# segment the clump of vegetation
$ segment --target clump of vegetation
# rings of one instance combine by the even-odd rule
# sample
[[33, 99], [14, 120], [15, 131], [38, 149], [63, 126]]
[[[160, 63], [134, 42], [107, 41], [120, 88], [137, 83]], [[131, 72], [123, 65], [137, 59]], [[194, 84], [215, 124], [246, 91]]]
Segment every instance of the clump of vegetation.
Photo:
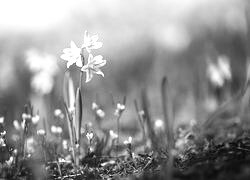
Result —
[[[95, 56], [91, 52], [102, 47], [102, 43], [98, 41], [98, 35], [91, 36], [86, 30], [83, 44], [79, 49], [72, 40], [69, 48], [64, 49], [61, 58], [67, 62], [67, 68], [75, 64], [80, 70], [79, 83], [75, 91], [74, 83], [68, 72], [65, 73], [63, 90], [64, 98], [63, 105], [64, 109], [57, 109], [53, 112], [57, 123], [49, 127], [45, 119], [40, 119], [39, 112], [35, 113], [33, 107], [30, 103], [26, 105], [20, 120], [14, 120], [13, 125], [16, 133], [11, 136], [14, 143], [8, 143], [6, 139], [6, 132], [4, 117], [0, 117], [0, 170], [1, 178], [8, 179], [115, 179], [123, 178], [134, 179], [243, 179], [249, 178], [250, 146], [250, 130], [249, 115], [244, 111], [238, 112], [230, 118], [225, 119], [223, 115], [228, 113], [227, 105], [238, 106], [242, 109], [246, 109], [244, 102], [249, 101], [249, 79], [241, 92], [223, 105], [203, 123], [192, 120], [189, 124], [181, 125], [174, 128], [174, 111], [167, 77], [163, 78], [159, 91], [162, 101], [162, 112], [164, 119], [153, 122], [150, 110], [150, 102], [147, 95], [147, 89], [142, 89], [141, 98], [134, 101], [136, 117], [140, 126], [141, 139], [130, 136], [123, 142], [121, 142], [121, 125], [120, 120], [126, 108], [126, 95], [121, 102], [115, 102], [114, 115], [116, 119], [116, 130], [103, 128], [101, 123], [105, 117], [106, 113], [98, 102], [92, 102], [92, 110], [97, 125], [95, 128], [84, 119], [83, 104], [85, 94], [82, 90], [82, 86], [87, 86], [87, 82], [91, 81], [94, 74], [105, 76], [100, 68], [104, 66], [107, 62], [101, 55]], [[218, 76], [211, 78], [217, 89], [223, 88], [224, 80], [230, 80], [227, 61], [221, 60], [218, 67], [210, 66], [209, 71], [216, 71]], [[39, 121], [43, 121], [43, 128], [36, 127]], [[86, 72], [85, 85], [81, 80]], [[67, 128], [63, 128], [63, 122], [67, 122]]]

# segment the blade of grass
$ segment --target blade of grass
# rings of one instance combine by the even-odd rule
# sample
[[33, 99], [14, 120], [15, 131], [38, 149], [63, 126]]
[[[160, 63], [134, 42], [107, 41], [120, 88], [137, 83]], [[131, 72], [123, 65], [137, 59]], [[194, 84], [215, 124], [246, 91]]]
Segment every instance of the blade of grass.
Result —
[[142, 108], [145, 114], [145, 120], [147, 127], [146, 125], [148, 133], [148, 134], [152, 144], [152, 148], [158, 152], [159, 150], [158, 146], [158, 142], [154, 131], [153, 128], [153, 126], [151, 122], [151, 116], [149, 110], [150, 105], [148, 99], [146, 92], [146, 91], [147, 90], [143, 89], [141, 94], [142, 104]]
[[170, 92], [167, 77], [164, 77], [161, 83], [161, 88], [162, 102], [163, 112], [165, 123], [165, 129], [167, 136], [167, 142], [168, 160], [165, 168], [164, 165], [163, 168], [166, 169], [167, 180], [168, 179], [172, 179], [173, 160], [174, 158], [172, 153], [174, 149], [174, 138], [173, 125], [174, 121], [173, 112], [173, 107]]

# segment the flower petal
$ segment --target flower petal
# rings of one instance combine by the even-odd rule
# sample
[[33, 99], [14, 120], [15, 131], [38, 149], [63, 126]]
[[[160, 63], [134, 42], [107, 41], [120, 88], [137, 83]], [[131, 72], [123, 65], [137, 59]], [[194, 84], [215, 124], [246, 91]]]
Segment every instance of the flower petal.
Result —
[[99, 70], [95, 72], [97, 74], [102, 76], [103, 77], [104, 77], [104, 73], [99, 69]]
[[91, 49], [98, 49], [102, 47], [103, 43], [101, 42], [96, 42], [92, 44]]
[[76, 62], [76, 66], [80, 67], [84, 66], [83, 65], [81, 58], [78, 58]]
[[86, 72], [86, 83], [90, 81], [93, 77], [93, 73], [89, 68]]

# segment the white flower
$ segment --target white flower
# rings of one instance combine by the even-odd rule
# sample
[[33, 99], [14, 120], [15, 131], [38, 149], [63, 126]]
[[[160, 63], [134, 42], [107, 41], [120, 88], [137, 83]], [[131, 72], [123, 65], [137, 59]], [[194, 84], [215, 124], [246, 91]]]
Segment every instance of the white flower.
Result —
[[98, 109], [96, 112], [96, 113], [100, 118], [104, 118], [105, 117], [105, 113], [102, 109]]
[[13, 123], [13, 125], [16, 130], [20, 130], [21, 129], [20, 122], [19, 124], [18, 120], [14, 120]]
[[164, 124], [163, 120], [159, 119], [157, 119], [154, 123], [154, 125], [155, 129], [159, 130], [163, 130], [164, 128]]
[[56, 109], [54, 112], [54, 116], [61, 116], [59, 115], [63, 112], [59, 109]]
[[92, 110], [95, 110], [99, 108], [99, 107], [94, 101], [92, 104]]
[[93, 132], [88, 132], [86, 135], [87, 138], [90, 142], [92, 140], [94, 135]]
[[38, 131], [37, 129], [37, 134], [42, 136], [46, 134], [45, 130], [43, 129], [39, 129]]
[[121, 114], [125, 109], [125, 105], [120, 103], [117, 103], [117, 106], [114, 114], [117, 116], [120, 116]]
[[63, 51], [64, 54], [61, 55], [61, 59], [66, 60], [64, 61], [68, 61], [67, 64], [67, 68], [68, 68], [75, 63], [76, 63], [76, 66], [81, 67], [83, 66], [81, 56], [81, 48], [78, 48], [74, 42], [72, 41], [71, 40], [70, 47], [71, 48], [65, 48]]
[[226, 80], [231, 80], [232, 76], [231, 72], [230, 63], [229, 59], [225, 56], [224, 57], [223, 55], [218, 57], [217, 64], [210, 62], [209, 61], [207, 72], [208, 78], [210, 79], [211, 83], [215, 85], [215, 86], [222, 87], [225, 83]]
[[125, 145], [127, 145], [132, 143], [132, 137], [130, 135], [127, 141], [126, 139], [124, 142]]
[[8, 166], [11, 166], [14, 161], [14, 157], [12, 156], [9, 158], [10, 159], [5, 161]]
[[125, 105], [120, 103], [117, 104], [117, 109], [121, 111], [125, 110]]
[[231, 72], [230, 61], [231, 60], [227, 59], [229, 58], [223, 55], [222, 55], [218, 57], [218, 66], [224, 78], [228, 80], [231, 80], [232, 76]]
[[39, 115], [36, 115], [31, 118], [33, 124], [37, 124], [38, 123], [40, 119]]
[[0, 117], [0, 124], [3, 124], [4, 122], [4, 117]]
[[86, 82], [89, 82], [93, 77], [93, 75], [94, 73], [100, 75], [104, 77], [104, 75], [102, 71], [99, 69], [102, 67], [106, 64], [106, 60], [103, 60], [103, 57], [100, 55], [93, 57], [93, 55], [91, 54], [89, 54], [88, 60], [87, 64], [82, 67], [81, 70], [82, 71], [86, 72]]
[[59, 127], [52, 125], [51, 128], [51, 132], [55, 134], [61, 134], [62, 132], [62, 128], [58, 126]]
[[29, 49], [26, 53], [26, 62], [30, 70], [34, 73], [44, 72], [48, 73], [53, 76], [54, 75], [56, 74], [59, 69], [58, 68], [56, 58], [52, 55], [46, 53], [42, 53], [35, 49]]
[[118, 134], [116, 134], [112, 129], [111, 131], [110, 129], [109, 134], [112, 140], [113, 139], [117, 139], [118, 138]]
[[83, 48], [84, 48], [90, 53], [92, 49], [98, 49], [102, 47], [103, 43], [101, 42], [97, 42], [98, 38], [99, 38], [98, 35], [96, 35], [90, 36], [88, 32], [86, 30], [84, 36], [84, 41], [82, 47]]

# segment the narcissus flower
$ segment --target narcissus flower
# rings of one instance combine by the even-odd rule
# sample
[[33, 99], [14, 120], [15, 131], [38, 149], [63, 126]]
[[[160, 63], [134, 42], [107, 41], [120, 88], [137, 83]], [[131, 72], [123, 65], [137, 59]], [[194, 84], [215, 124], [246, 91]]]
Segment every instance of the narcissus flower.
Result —
[[103, 57], [100, 55], [93, 57], [93, 55], [91, 54], [89, 54], [88, 60], [87, 64], [82, 67], [81, 70], [82, 71], [86, 72], [86, 82], [88, 82], [93, 78], [93, 74], [97, 74], [103, 76], [104, 78], [104, 75], [102, 71], [99, 69], [102, 67], [106, 64], [106, 60], [103, 60]]
[[81, 58], [81, 48], [78, 48], [74, 42], [72, 41], [71, 40], [70, 47], [71, 48], [65, 48], [63, 51], [64, 54], [61, 55], [61, 59], [65, 60], [66, 62], [67, 60], [67, 68], [68, 68], [75, 63], [78, 67], [82, 67], [83, 66]]
[[130, 135], [128, 139], [124, 141], [124, 144], [127, 145], [132, 143], [132, 137]]
[[97, 42], [98, 38], [99, 38], [98, 35], [96, 35], [90, 36], [88, 32], [86, 30], [84, 36], [84, 41], [82, 46], [83, 50], [84, 48], [90, 53], [92, 49], [98, 49], [102, 47], [103, 43], [101, 42]]

